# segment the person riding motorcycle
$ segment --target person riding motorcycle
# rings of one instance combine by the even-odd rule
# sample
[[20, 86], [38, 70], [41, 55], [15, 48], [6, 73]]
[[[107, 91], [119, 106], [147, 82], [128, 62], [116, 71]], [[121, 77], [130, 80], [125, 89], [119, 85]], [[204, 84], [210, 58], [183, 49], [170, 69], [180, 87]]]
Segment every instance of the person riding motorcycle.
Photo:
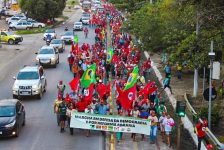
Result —
[[46, 37], [46, 44], [49, 45], [52, 39], [52, 38], [51, 34], [47, 34]]
[[68, 31], [68, 27], [66, 25], [65, 27], [65, 31]]

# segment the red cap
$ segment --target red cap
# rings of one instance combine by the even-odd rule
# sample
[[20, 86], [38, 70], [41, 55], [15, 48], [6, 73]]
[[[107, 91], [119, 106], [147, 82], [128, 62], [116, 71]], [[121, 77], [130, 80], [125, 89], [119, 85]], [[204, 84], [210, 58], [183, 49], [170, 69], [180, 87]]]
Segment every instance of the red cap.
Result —
[[61, 80], [60, 79], [59, 84], [63, 84], [63, 81]]

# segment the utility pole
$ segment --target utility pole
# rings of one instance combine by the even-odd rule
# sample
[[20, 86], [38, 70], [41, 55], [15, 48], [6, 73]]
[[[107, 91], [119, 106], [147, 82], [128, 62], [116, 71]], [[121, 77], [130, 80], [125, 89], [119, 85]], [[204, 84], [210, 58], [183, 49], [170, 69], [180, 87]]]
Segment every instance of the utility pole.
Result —
[[[195, 67], [194, 72], [194, 86], [193, 93], [193, 97], [197, 97], [198, 91], [198, 69], [199, 68]], [[196, 39], [198, 42], [199, 28], [200, 30], [199, 21], [199, 11], [198, 6], [199, 8], [198, 3], [197, 1], [196, 6], [197, 4], [196, 8], [197, 10], [197, 14], [196, 18], [197, 16], [196, 23]]]
[[208, 114], [208, 126], [211, 131], [211, 108], [212, 94], [212, 74], [213, 60], [215, 57], [215, 53], [213, 51], [213, 46], [214, 48], [213, 44], [214, 45], [213, 41], [211, 41], [211, 45], [210, 49], [211, 51], [209, 52], [210, 64], [210, 69], [209, 84], [209, 99]]

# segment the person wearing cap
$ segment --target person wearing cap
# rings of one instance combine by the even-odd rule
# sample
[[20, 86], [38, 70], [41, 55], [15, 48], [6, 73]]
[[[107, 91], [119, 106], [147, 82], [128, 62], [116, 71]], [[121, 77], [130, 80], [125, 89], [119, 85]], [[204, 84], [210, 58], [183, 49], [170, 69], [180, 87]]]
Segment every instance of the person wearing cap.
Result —
[[63, 81], [61, 79], [57, 85], [58, 92], [59, 96], [60, 94], [63, 100], [64, 92], [66, 87], [64, 83], [63, 85]]
[[151, 127], [150, 132], [150, 142], [151, 140], [150, 144], [155, 144], [156, 139], [157, 135], [157, 131], [158, 119], [156, 115], [155, 111], [151, 111], [151, 113], [149, 114], [151, 114], [148, 118], [151, 122], [150, 129]]
[[170, 137], [172, 130], [173, 125], [174, 127], [174, 122], [173, 118], [170, 118], [172, 117], [168, 114], [164, 119], [162, 125], [163, 123], [165, 133], [166, 135], [167, 144], [170, 148], [171, 146]]
[[60, 124], [59, 117], [60, 119], [60, 117], [58, 109], [59, 104], [62, 102], [62, 98], [61, 95], [58, 95], [57, 99], [55, 99], [53, 107], [54, 111], [54, 114], [55, 112], [57, 119], [57, 123], [59, 127]]
[[203, 122], [199, 122], [195, 127], [195, 131], [197, 135], [198, 139], [198, 145], [197, 149], [200, 150], [201, 148], [201, 141], [204, 140], [208, 146], [209, 144], [209, 142], [207, 138], [206, 137], [206, 129], [208, 125], [208, 124], [207, 120], [203, 120]]

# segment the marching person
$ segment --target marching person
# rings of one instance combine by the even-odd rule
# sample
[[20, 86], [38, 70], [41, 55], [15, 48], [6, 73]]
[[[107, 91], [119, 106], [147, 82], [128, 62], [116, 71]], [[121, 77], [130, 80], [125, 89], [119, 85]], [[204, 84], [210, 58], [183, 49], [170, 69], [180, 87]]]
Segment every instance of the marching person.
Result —
[[[94, 112], [91, 106], [89, 104], [86, 109], [85, 107], [85, 111], [83, 112], [93, 114]], [[87, 130], [86, 135], [86, 137], [89, 137], [90, 134], [90, 130]]]
[[72, 66], [74, 61], [74, 57], [72, 51], [70, 51], [70, 55], [69, 53], [67, 60], [69, 64], [69, 68], [71, 72], [72, 70]]
[[60, 118], [60, 124], [61, 130], [60, 131], [61, 133], [65, 131], [65, 127], [66, 115], [67, 106], [63, 100], [59, 105], [58, 107]]
[[[130, 114], [131, 114], [131, 116], [135, 118], [139, 118], [140, 114], [140, 111], [138, 110], [138, 106], [134, 106], [134, 110], [132, 110]], [[136, 133], [132, 133], [131, 137], [133, 138], [133, 141], [136, 141]]]
[[61, 95], [58, 95], [57, 99], [54, 101], [54, 107], [53, 105], [54, 113], [55, 113], [57, 118], [57, 123], [59, 127], [60, 124], [60, 117], [58, 109], [59, 105], [62, 101], [62, 99]]
[[86, 26], [83, 31], [84, 31], [85, 38], [88, 38], [88, 28]]
[[150, 134], [150, 142], [151, 140], [150, 144], [155, 144], [156, 139], [157, 135], [157, 131], [158, 119], [154, 110], [153, 112], [152, 110], [151, 114], [152, 115], [147, 118], [151, 121], [151, 125], [150, 129], [151, 127]]
[[195, 131], [197, 135], [198, 139], [198, 148], [196, 149], [200, 150], [201, 148], [201, 141], [204, 140], [208, 146], [209, 144], [209, 142], [206, 137], [206, 132], [205, 132], [208, 125], [208, 124], [207, 120], [203, 120], [202, 124], [200, 121], [195, 127]]
[[58, 93], [59, 96], [60, 94], [63, 100], [64, 92], [66, 87], [64, 83], [63, 85], [63, 81], [61, 79], [57, 85]]
[[170, 137], [172, 130], [173, 125], [174, 127], [174, 122], [173, 117], [172, 119], [170, 115], [167, 115], [164, 119], [162, 125], [163, 123], [165, 133], [166, 135], [167, 144], [170, 148], [171, 146]]
[[165, 143], [165, 131], [163, 122], [166, 117], [166, 112], [163, 112], [159, 119], [160, 130], [162, 137], [162, 139]]

